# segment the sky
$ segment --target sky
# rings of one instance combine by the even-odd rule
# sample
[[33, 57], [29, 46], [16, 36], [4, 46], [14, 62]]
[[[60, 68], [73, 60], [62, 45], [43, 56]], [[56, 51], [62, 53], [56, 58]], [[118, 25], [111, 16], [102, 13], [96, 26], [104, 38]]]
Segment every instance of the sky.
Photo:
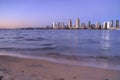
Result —
[[101, 22], [112, 20], [116, 20], [116, 19], [120, 20], [120, 0], [0, 0], [0, 28], [11, 28], [28, 27], [44, 27], [52, 24], [53, 21], [58, 22], [65, 22], [67, 25], [68, 20], [71, 19], [72, 19], [74, 25], [75, 23], [75, 19], [79, 17], [80, 18], [80, 22], [84, 22], [86, 23], [90, 20], [92, 23], [99, 22], [103, 23]]

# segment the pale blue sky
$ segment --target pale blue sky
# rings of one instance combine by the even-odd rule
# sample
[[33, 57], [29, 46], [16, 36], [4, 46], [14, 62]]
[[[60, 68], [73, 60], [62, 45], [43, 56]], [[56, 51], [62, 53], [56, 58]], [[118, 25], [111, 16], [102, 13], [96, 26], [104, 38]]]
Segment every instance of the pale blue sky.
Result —
[[79, 17], [81, 22], [86, 22], [89, 20], [90, 20], [94, 23], [97, 21], [101, 22], [106, 21], [113, 19], [113, 20], [120, 19], [120, 7], [119, 9], [120, 0], [0, 0], [0, 27], [4, 28], [9, 27], [9, 28], [20, 27], [26, 27], [30, 26], [32, 27], [36, 26], [36, 27], [40, 26], [41, 27], [49, 25], [54, 21], [58, 22], [59, 21], [63, 21], [66, 23], [69, 21], [67, 20], [71, 18], [74, 23], [77, 17]]

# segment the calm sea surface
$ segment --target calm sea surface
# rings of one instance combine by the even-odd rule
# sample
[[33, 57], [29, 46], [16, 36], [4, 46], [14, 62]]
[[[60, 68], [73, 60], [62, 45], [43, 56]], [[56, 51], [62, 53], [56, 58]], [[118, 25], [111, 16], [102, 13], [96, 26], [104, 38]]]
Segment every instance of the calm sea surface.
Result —
[[15, 54], [14, 55], [20, 54], [24, 55], [37, 57], [37, 58], [42, 56], [46, 57], [44, 56], [55, 58], [60, 58], [69, 60], [73, 60], [81, 62], [82, 65], [82, 62], [89, 62], [86, 64], [91, 63], [88, 65], [95, 65], [98, 67], [105, 66], [107, 69], [106, 65], [111, 66], [110, 68], [120, 69], [120, 31], [116, 30], [0, 30], [0, 54], [3, 55]]

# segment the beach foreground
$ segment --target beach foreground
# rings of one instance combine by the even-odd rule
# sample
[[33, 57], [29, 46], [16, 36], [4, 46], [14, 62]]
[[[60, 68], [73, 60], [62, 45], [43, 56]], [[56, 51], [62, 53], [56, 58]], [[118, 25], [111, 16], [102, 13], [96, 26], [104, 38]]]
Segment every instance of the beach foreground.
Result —
[[70, 65], [64, 64], [60, 64], [47, 61], [43, 60], [26, 59], [22, 58], [13, 57], [7, 56], [0, 56], [0, 80], [120, 80], [120, 71], [110, 70], [96, 68], [86, 67]]

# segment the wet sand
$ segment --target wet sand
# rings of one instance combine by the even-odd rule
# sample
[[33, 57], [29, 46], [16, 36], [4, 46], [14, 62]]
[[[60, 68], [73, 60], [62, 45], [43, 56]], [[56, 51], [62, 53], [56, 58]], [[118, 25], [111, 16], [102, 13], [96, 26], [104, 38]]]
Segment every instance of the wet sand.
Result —
[[0, 80], [120, 80], [120, 71], [114, 70], [110, 70], [97, 68], [89, 67], [78, 66], [65, 64], [60, 64], [48, 61], [43, 60], [39, 60], [29, 59], [21, 58], [6, 56], [0, 56]]

